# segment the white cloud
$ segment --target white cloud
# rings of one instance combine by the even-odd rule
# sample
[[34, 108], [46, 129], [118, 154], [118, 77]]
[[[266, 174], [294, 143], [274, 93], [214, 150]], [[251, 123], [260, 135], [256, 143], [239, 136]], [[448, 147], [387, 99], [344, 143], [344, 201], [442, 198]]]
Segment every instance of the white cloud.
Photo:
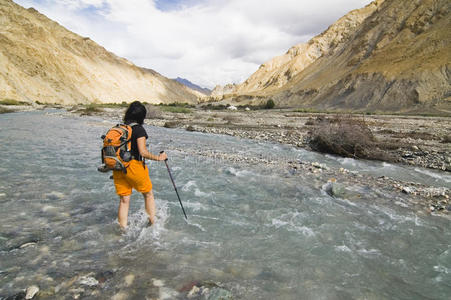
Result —
[[243, 81], [259, 68], [258, 66], [274, 56], [283, 54], [291, 46], [305, 41], [324, 30], [341, 16], [353, 9], [363, 7], [371, 0], [200, 0], [180, 0], [177, 9], [160, 11], [152, 0], [15, 0], [20, 4], [27, 7], [32, 6], [69, 29], [81, 35], [89, 37], [117, 55], [125, 57], [140, 66], [153, 69], [170, 78], [183, 77], [191, 81], [211, 88], [215, 85]]

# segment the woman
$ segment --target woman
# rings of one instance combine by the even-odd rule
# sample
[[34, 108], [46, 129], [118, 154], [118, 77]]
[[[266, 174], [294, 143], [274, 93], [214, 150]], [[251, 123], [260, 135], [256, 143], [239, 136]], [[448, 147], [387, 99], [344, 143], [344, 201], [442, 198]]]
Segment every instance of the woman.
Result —
[[149, 175], [148, 168], [143, 159], [148, 159], [158, 161], [162, 161], [168, 158], [164, 152], [156, 156], [148, 151], [146, 145], [147, 133], [142, 125], [147, 112], [145, 106], [138, 101], [134, 101], [127, 109], [123, 120], [125, 124], [132, 124], [131, 149], [132, 158], [125, 174], [121, 171], [113, 170], [113, 176], [116, 192], [120, 198], [118, 213], [118, 221], [122, 229], [127, 228], [127, 223], [129, 206], [132, 188], [143, 194], [145, 203], [145, 209], [148, 215], [150, 225], [155, 224], [155, 214], [156, 210], [152, 188], [152, 184]]

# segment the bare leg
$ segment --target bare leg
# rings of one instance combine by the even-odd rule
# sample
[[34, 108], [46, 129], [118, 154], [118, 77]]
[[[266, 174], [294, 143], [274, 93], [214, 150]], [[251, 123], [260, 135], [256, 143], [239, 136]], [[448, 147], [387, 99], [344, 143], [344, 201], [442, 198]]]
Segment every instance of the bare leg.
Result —
[[120, 200], [118, 214], [118, 221], [121, 228], [125, 229], [127, 226], [128, 217], [128, 213], [130, 201], [130, 195], [126, 196], [120, 196]]
[[156, 210], [153, 192], [152, 190], [147, 193], [143, 193], [143, 195], [145, 203], [145, 209], [149, 217], [149, 221], [153, 224], [155, 223], [155, 218]]

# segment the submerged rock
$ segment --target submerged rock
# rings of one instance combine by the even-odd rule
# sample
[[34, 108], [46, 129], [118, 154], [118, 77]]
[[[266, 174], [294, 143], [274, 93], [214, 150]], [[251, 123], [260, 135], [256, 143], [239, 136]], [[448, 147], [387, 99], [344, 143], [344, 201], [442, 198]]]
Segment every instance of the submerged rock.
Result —
[[333, 178], [332, 178], [323, 186], [323, 190], [329, 195], [333, 197], [344, 197], [346, 194], [346, 188], [341, 184], [337, 183], [335, 179]]
[[26, 293], [25, 291], [22, 291], [14, 295], [6, 297], [6, 298], [3, 299], [7, 300], [21, 300], [25, 299]]
[[97, 286], [99, 283], [99, 281], [93, 277], [89, 276], [82, 276], [78, 281], [79, 284], [81, 285], [85, 285], [90, 287]]
[[200, 296], [200, 288], [195, 285], [194, 285], [187, 295], [188, 298], [191, 299], [198, 296], [199, 294]]
[[35, 285], [31, 285], [33, 286], [28, 287], [26, 291], [25, 299], [30, 299], [34, 298], [34, 297], [39, 291], [39, 287]]
[[18, 247], [21, 249], [26, 248], [31, 246], [35, 246], [37, 243], [37, 241], [30, 241], [32, 242], [28, 242], [23, 244]]
[[40, 240], [37, 238], [29, 238], [22, 241], [14, 246], [11, 247], [7, 250], [10, 251], [11, 251], [19, 249], [24, 249], [30, 247], [36, 246]]
[[154, 279], [156, 278], [152, 279], [152, 281], [153, 285], [157, 287], [161, 287], [164, 286], [164, 281], [159, 279]]
[[[207, 282], [201, 283], [199, 282], [194, 285], [193, 284], [191, 288], [187, 295], [187, 299], [192, 299], [215, 300], [232, 300], [233, 296], [231, 292], [215, 283], [211, 282]], [[192, 282], [190, 285], [194, 283]]]
[[114, 272], [112, 271], [104, 271], [100, 272], [95, 275], [95, 279], [101, 284], [107, 281], [113, 277], [114, 276]]
[[127, 287], [129, 287], [133, 284], [135, 277], [135, 275], [134, 274], [129, 274], [125, 276], [124, 280]]
[[413, 194], [414, 192], [413, 188], [409, 187], [403, 187], [402, 190], [403, 193], [408, 194]]
[[115, 300], [124, 300], [129, 298], [129, 295], [122, 291], [121, 291], [117, 293], [110, 299]]

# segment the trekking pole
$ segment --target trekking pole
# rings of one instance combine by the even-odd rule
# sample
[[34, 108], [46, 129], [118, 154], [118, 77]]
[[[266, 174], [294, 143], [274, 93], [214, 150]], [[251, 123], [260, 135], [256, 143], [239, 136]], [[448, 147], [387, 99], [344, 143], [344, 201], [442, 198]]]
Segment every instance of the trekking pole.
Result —
[[[166, 166], [171, 180], [173, 185], [179, 201], [183, 212], [185, 217], [185, 219], [187, 219], [187, 215], [186, 214], [182, 203], [176, 186], [173, 178], [167, 161], [169, 160], [166, 157], [165, 161], [164, 161]], [[163, 151], [161, 151], [160, 154], [165, 152]]]

